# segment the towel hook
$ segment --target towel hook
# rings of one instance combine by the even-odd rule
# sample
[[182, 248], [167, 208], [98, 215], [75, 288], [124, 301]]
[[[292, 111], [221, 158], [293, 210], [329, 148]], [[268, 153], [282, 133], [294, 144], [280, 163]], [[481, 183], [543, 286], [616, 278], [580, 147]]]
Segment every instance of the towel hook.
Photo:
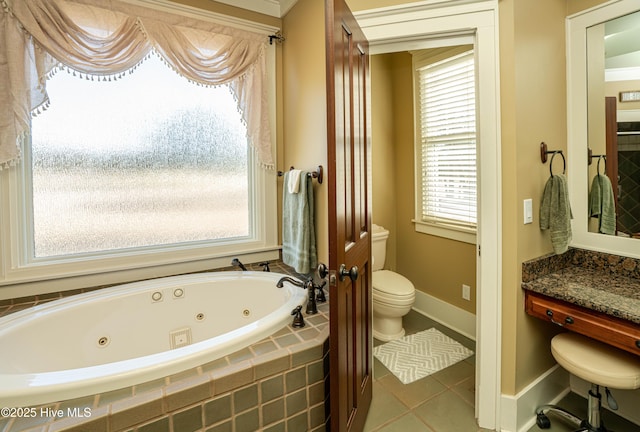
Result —
[[605, 170], [604, 174], [606, 174], [606, 154], [602, 154], [594, 155], [591, 149], [589, 147], [588, 149], [588, 165], [591, 165], [592, 163], [593, 158], [598, 158], [597, 173], [599, 175], [601, 174], [600, 169], [600, 164], [603, 159], [604, 159], [605, 165]]
[[603, 159], [605, 163], [605, 174], [606, 172], [606, 156], [604, 155], [598, 155], [597, 173], [599, 175], [601, 175], [600, 168], [600, 164]]
[[560, 154], [562, 158], [563, 162], [563, 174], [567, 173], [566, 172], [566, 160], [562, 150], [548, 150], [546, 143], [542, 142], [540, 145], [540, 151], [541, 159], [542, 163], [546, 163], [548, 154], [552, 154], [550, 162], [550, 176], [553, 177], [553, 159], [555, 158], [556, 154]]

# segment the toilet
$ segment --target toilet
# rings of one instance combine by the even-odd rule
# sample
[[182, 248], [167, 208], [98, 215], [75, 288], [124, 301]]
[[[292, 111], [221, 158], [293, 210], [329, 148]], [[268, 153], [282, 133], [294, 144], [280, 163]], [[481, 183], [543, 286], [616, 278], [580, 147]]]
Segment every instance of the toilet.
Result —
[[386, 256], [386, 247], [389, 231], [380, 226], [372, 224], [372, 272], [373, 322], [373, 336], [377, 339], [383, 341], [391, 341], [402, 337], [405, 333], [402, 323], [402, 317], [409, 312], [415, 300], [415, 289], [412, 283], [402, 275], [389, 270], [383, 270]]

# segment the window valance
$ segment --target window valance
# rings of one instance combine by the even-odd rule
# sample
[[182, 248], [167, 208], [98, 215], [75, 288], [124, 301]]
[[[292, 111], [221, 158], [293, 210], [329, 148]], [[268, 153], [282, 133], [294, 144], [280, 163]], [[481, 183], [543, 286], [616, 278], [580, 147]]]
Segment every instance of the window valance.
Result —
[[153, 50], [160, 55], [169, 66], [193, 82], [203, 85], [229, 85], [234, 93], [240, 111], [247, 127], [248, 139], [262, 165], [269, 168], [273, 167], [266, 92], [266, 64], [264, 52], [267, 38], [263, 35], [218, 24], [113, 0], [0, 0], [2, 11], [0, 15], [0, 109], [0, 168], [14, 164], [20, 159], [21, 143], [28, 129], [31, 112], [47, 104], [46, 77], [61, 64], [89, 77], [114, 78], [136, 66]]

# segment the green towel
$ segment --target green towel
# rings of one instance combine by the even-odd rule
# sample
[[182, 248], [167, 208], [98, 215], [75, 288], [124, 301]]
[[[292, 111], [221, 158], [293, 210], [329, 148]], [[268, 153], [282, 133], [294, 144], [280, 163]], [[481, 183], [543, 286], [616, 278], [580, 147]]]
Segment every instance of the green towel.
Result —
[[282, 227], [283, 245], [282, 254], [284, 263], [293, 267], [298, 273], [307, 274], [315, 270], [317, 266], [317, 258], [314, 219], [314, 198], [312, 180], [308, 173], [303, 171], [300, 175], [300, 185], [297, 193], [289, 193], [289, 172], [285, 172], [283, 186], [283, 210]]
[[605, 175], [601, 174], [597, 174], [594, 178], [592, 182], [590, 194], [590, 217], [598, 217], [599, 232], [605, 234], [616, 235], [616, 217], [614, 195], [610, 179]]
[[564, 253], [568, 248], [569, 243], [572, 237], [571, 226], [572, 215], [568, 193], [568, 187], [565, 175], [552, 175], [545, 185], [540, 208], [540, 226], [541, 230], [549, 230], [553, 249], [556, 254]]

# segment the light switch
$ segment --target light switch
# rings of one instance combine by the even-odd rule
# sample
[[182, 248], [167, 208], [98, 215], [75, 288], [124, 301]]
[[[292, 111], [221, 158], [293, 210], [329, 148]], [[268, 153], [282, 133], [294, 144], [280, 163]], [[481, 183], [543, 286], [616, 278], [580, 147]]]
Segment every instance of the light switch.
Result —
[[530, 224], [533, 222], [532, 207], [532, 199], [525, 199], [524, 202], [524, 224]]

